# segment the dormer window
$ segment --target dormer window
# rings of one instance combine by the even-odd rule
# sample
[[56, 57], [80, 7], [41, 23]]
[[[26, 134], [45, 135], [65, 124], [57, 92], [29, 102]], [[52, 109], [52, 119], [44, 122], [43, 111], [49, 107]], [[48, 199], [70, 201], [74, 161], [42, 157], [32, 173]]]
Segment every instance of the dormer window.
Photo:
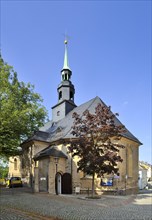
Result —
[[62, 131], [64, 129], [60, 126], [59, 126], [56, 131], [56, 133], [58, 133]]

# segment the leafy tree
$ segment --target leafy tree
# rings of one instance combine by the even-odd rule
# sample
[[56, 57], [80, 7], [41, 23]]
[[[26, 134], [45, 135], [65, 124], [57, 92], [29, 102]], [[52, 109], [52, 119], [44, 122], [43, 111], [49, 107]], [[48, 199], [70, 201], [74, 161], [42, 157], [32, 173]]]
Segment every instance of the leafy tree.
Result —
[[9, 170], [8, 166], [3, 166], [5, 165], [0, 164], [0, 178], [6, 178], [8, 176], [8, 172]]
[[78, 170], [82, 171], [87, 174], [92, 175], [92, 196], [94, 196], [94, 183], [95, 173], [98, 177], [102, 177], [105, 174], [115, 174], [119, 175], [117, 164], [123, 161], [119, 154], [119, 149], [125, 147], [118, 143], [122, 136], [122, 133], [126, 131], [123, 125], [116, 125], [115, 117], [119, 114], [114, 114], [110, 111], [110, 107], [103, 106], [99, 103], [95, 109], [95, 114], [91, 114], [87, 109], [82, 116], [78, 115], [77, 112], [73, 113], [74, 123], [72, 129], [72, 133], [76, 138], [71, 141], [71, 145], [69, 147], [69, 151], [72, 155], [72, 157], [77, 156], [79, 157], [78, 166]]
[[39, 94], [34, 92], [34, 86], [29, 83], [27, 85], [23, 82], [19, 82], [17, 74], [13, 69], [13, 67], [6, 64], [0, 56], [0, 156], [5, 158], [17, 154], [20, 145], [22, 141], [29, 137], [34, 131], [38, 129], [38, 127], [43, 125], [43, 124], [47, 118], [47, 113], [46, 109], [42, 105], [42, 100]]

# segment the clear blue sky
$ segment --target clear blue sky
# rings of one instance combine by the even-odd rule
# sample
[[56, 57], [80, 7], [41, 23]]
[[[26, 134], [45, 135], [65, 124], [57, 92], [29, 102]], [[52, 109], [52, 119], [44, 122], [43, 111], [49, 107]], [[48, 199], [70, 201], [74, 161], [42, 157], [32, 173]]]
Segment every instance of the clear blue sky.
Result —
[[19, 80], [30, 83], [35, 85], [35, 91], [39, 93], [44, 100], [44, 105], [47, 109], [51, 119], [51, 107], [57, 104], [57, 87], [60, 82], [60, 72], [63, 66], [64, 44], [64, 33], [67, 32], [69, 36], [68, 54], [69, 58], [69, 65], [73, 72], [72, 79], [76, 91], [75, 98], [75, 103], [79, 105], [93, 98], [98, 95], [106, 104], [112, 106], [112, 111], [120, 114], [119, 119], [143, 144], [140, 148], [140, 160], [146, 161], [152, 164], [151, 151], [151, 49], [151, 1], [146, 0], [142, 1], [47, 1], [5, 1], [1, 0], [1, 50], [3, 58], [8, 64], [12, 65], [18, 74]]

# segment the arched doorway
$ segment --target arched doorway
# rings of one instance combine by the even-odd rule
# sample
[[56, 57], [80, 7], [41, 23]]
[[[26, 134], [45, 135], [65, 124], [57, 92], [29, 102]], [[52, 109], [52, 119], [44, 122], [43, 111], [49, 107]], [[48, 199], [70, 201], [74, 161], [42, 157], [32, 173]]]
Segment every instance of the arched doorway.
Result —
[[57, 195], [62, 193], [62, 189], [61, 188], [62, 184], [62, 180], [61, 173], [57, 173], [55, 177], [55, 190]]
[[70, 173], [64, 173], [62, 176], [62, 194], [72, 194], [72, 178]]

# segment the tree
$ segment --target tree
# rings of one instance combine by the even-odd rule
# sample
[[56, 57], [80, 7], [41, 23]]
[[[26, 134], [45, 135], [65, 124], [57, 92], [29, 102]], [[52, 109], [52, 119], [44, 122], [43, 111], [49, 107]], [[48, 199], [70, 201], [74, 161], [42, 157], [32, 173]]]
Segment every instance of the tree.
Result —
[[39, 94], [34, 92], [34, 86], [29, 83], [25, 84], [24, 82], [19, 82], [17, 74], [13, 69], [13, 67], [6, 64], [0, 56], [0, 156], [8, 158], [10, 156], [17, 154], [21, 142], [28, 138], [34, 131], [38, 129], [38, 127], [42, 126], [47, 118], [47, 113], [46, 109], [42, 105], [42, 100]]
[[2, 178], [2, 179], [7, 177], [8, 175], [8, 169], [9, 171], [8, 165], [4, 164], [1, 164], [0, 162], [0, 178]]
[[115, 174], [119, 175], [117, 163], [123, 161], [119, 154], [119, 150], [125, 146], [119, 144], [119, 140], [121, 139], [122, 135], [125, 131], [124, 125], [116, 125], [116, 121], [115, 119], [118, 114], [114, 114], [110, 111], [110, 107], [103, 106], [99, 103], [95, 109], [95, 114], [91, 114], [87, 109], [81, 116], [76, 113], [77, 112], [73, 113], [74, 122], [72, 129], [72, 133], [75, 137], [75, 139], [71, 141], [71, 143], [69, 147], [69, 151], [72, 155], [72, 157], [79, 156], [78, 167], [78, 171], [82, 171], [87, 174], [92, 175], [92, 196], [94, 196], [94, 183], [95, 173], [98, 177], [102, 177], [105, 174]]

